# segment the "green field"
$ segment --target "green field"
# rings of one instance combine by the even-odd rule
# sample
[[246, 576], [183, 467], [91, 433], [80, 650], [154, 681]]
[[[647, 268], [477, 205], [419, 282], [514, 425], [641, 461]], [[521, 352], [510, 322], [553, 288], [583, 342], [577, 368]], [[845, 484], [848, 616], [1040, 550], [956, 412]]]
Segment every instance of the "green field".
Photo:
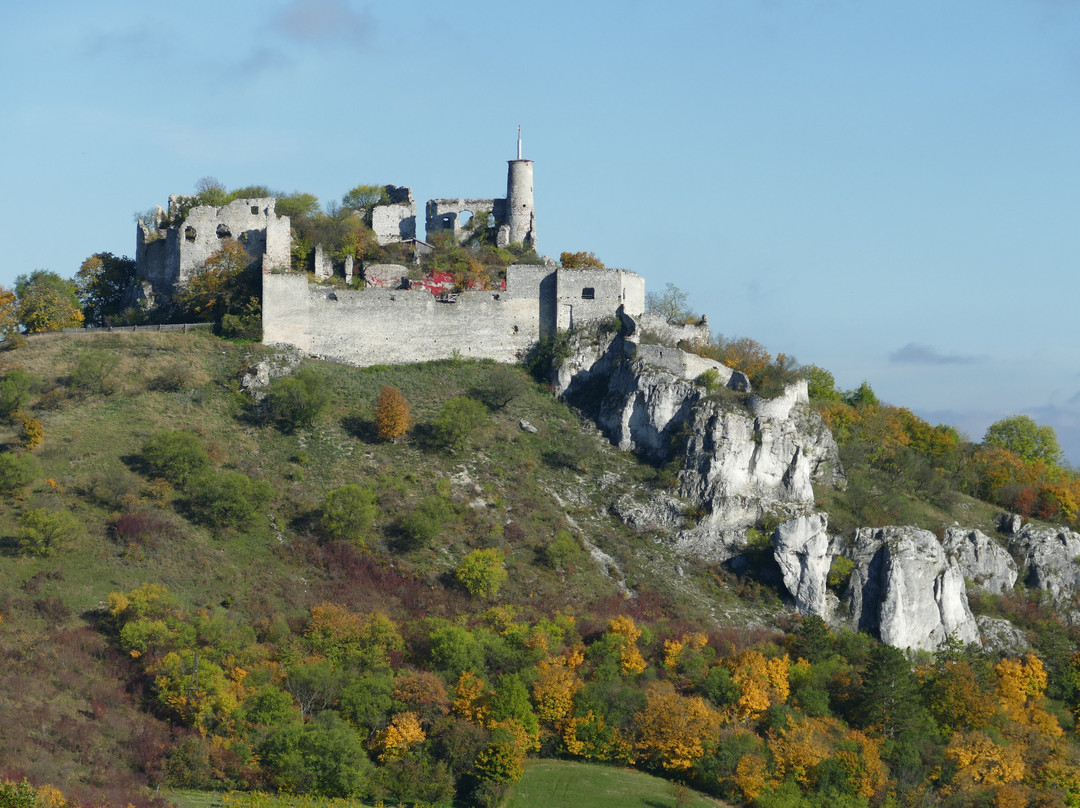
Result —
[[534, 760], [527, 765], [522, 780], [513, 787], [504, 808], [714, 808], [725, 804], [690, 790], [678, 795], [676, 786], [669, 781], [633, 770], [600, 766], [568, 761]]

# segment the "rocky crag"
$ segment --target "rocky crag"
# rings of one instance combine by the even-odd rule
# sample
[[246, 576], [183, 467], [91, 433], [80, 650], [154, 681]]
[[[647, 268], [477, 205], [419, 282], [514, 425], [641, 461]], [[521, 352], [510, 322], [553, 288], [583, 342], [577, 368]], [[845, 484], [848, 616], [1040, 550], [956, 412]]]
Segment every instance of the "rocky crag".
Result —
[[[896, 647], [929, 650], [940, 648], [948, 638], [1018, 651], [1026, 643], [1021, 633], [1005, 621], [974, 617], [967, 602], [969, 585], [997, 595], [1011, 591], [1017, 581], [1045, 591], [1069, 619], [1080, 619], [1075, 601], [1080, 589], [1080, 533], [1023, 525], [1017, 517], [1004, 518], [998, 538], [955, 525], [939, 534], [904, 526], [859, 529], [852, 538], [828, 534], [828, 514], [815, 512], [812, 484], [845, 485], [836, 441], [809, 404], [805, 382], [795, 382], [774, 398], [758, 397], [743, 374], [675, 346], [708, 339], [708, 325], [674, 327], [648, 316], [623, 319], [618, 335], [576, 335], [570, 355], [558, 368], [554, 380], [557, 394], [584, 403], [608, 438], [621, 449], [640, 453], [656, 464], [678, 463], [677, 496], [657, 496], [647, 503], [623, 500], [615, 509], [628, 524], [665, 531], [682, 553], [710, 561], [729, 562], [744, 549], [749, 527], [781, 520], [772, 537], [774, 556], [795, 610], [805, 615], [818, 615], [832, 624], [867, 630]], [[846, 583], [829, 588], [829, 574], [838, 555], [847, 559], [851, 574]]]

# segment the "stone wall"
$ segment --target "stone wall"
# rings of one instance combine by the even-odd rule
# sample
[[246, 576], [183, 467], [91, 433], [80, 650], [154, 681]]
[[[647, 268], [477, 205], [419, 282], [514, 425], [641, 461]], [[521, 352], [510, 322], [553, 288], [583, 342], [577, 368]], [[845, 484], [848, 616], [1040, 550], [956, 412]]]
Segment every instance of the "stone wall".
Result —
[[625, 312], [635, 317], [644, 311], [644, 279], [635, 273], [617, 269], [567, 269], [559, 268], [558, 275], [557, 327], [561, 329], [571, 329], [581, 322], [597, 320], [612, 316], [621, 304], [625, 307]]
[[[613, 316], [621, 305], [632, 317], [641, 314], [644, 281], [634, 273], [618, 270], [565, 270], [547, 266], [515, 265], [508, 268], [506, 291], [464, 291], [448, 301], [436, 300], [428, 290], [376, 289], [351, 290], [330, 285], [310, 284], [304, 275], [263, 273], [263, 342], [290, 344], [310, 354], [357, 366], [419, 362], [452, 358], [455, 354], [468, 358], [488, 358], [503, 362], [517, 362], [536, 341], [556, 329], [560, 283], [570, 283], [568, 294], [579, 294], [592, 273], [597, 296], [588, 310], [598, 319]], [[622, 287], [642, 289], [641, 304], [629, 308]], [[576, 326], [588, 321], [585, 310], [575, 316]]]

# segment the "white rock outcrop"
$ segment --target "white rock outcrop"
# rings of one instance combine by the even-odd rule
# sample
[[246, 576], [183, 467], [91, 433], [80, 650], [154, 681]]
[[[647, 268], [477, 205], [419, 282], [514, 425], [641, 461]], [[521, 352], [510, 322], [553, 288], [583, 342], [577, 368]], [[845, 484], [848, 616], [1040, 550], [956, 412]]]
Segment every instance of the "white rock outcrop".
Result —
[[1009, 538], [1009, 547], [1022, 558], [1027, 572], [1026, 584], [1030, 587], [1048, 590], [1055, 600], [1067, 600], [1080, 591], [1080, 564], [1077, 560], [1080, 556], [1080, 534], [1064, 528], [1043, 528], [1027, 525]]
[[1012, 590], [1018, 575], [1017, 566], [1006, 549], [978, 530], [970, 530], [954, 527], [946, 530], [943, 546], [947, 554], [959, 565], [966, 580], [988, 592], [995, 594], [1003, 594]]
[[860, 528], [856, 533], [853, 554], [855, 566], [849, 585], [849, 616], [855, 626], [878, 635], [883, 642], [901, 648], [937, 650], [949, 636], [966, 644], [981, 641], [977, 624], [968, 606], [963, 571], [954, 559], [949, 558], [938, 539], [928, 531], [910, 527]]
[[815, 513], [794, 518], [779, 526], [774, 534], [774, 557], [781, 571], [784, 585], [793, 598], [797, 611], [805, 615], [817, 615], [827, 620], [831, 618], [836, 606], [836, 598], [827, 589], [827, 580], [833, 555], [827, 530], [827, 514]]

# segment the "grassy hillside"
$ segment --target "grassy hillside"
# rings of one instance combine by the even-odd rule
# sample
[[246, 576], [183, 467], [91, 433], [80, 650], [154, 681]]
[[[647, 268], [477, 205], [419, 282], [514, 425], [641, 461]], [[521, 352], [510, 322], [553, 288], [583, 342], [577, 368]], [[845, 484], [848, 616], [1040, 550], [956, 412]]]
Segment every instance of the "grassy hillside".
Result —
[[[0, 429], [0, 798], [20, 780], [59, 787], [74, 804], [163, 804], [157, 788], [313, 794], [412, 803], [528, 806], [581, 795], [622, 805], [705, 804], [690, 791], [623, 771], [630, 765], [732, 802], [823, 805], [1023, 803], [1080, 800], [1080, 771], [1070, 710], [1080, 695], [1071, 655], [1078, 636], [1034, 596], [982, 599], [982, 610], [1013, 618], [1040, 654], [1015, 662], [956, 647], [914, 661], [863, 636], [786, 615], [780, 595], [753, 566], [740, 578], [722, 568], [674, 557], [663, 535], [633, 532], [613, 515], [613, 503], [628, 495], [646, 502], [671, 474], [612, 448], [588, 423], [517, 368], [463, 361], [358, 369], [309, 360], [259, 404], [240, 389], [240, 378], [272, 353], [261, 345], [226, 342], [202, 332], [45, 335], [0, 355], [0, 401], [12, 415]], [[988, 527], [995, 510], [967, 497], [937, 497], [935, 505], [866, 474], [852, 495], [820, 490], [821, 504], [853, 524], [881, 502], [933, 528], [954, 520]], [[392, 385], [410, 405], [411, 428], [398, 440], [379, 439], [376, 400]], [[759, 540], [747, 556], [768, 566], [771, 553]], [[263, 797], [236, 797], [237, 804], [280, 804]]]

